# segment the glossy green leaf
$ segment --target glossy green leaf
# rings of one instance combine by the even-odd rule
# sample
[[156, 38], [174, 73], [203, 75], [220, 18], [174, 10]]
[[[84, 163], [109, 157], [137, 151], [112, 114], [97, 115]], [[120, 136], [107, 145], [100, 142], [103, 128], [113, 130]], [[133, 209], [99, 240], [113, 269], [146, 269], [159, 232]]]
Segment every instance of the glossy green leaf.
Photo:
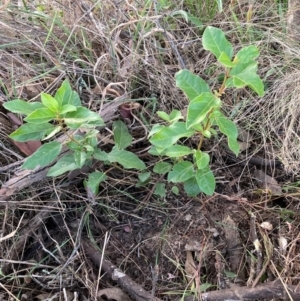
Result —
[[33, 140], [38, 140], [42, 139], [47, 131], [52, 129], [55, 127], [54, 126], [48, 123], [41, 124], [38, 126], [34, 124], [31, 124], [27, 123], [25, 124], [24, 124], [11, 134], [10, 133], [10, 137], [16, 141], [23, 142]]
[[98, 194], [99, 190], [99, 186], [101, 182], [105, 181], [107, 177], [106, 177], [105, 173], [96, 171], [97, 172], [90, 173], [87, 181], [84, 182], [85, 186], [89, 188], [95, 197]]
[[112, 163], [116, 162], [123, 166], [126, 169], [130, 169], [134, 168], [135, 169], [142, 170], [146, 169], [146, 165], [145, 164], [142, 160], [138, 158], [138, 156], [131, 152], [124, 150], [120, 150], [116, 148], [112, 148], [114, 149], [107, 155], [109, 161]]
[[47, 176], [55, 177], [63, 174], [68, 171], [70, 171], [75, 170], [79, 168], [76, 164], [74, 159], [74, 155], [72, 154], [67, 154], [57, 161], [57, 163], [48, 170]]
[[233, 53], [233, 48], [231, 44], [226, 38], [224, 33], [221, 29], [210, 26], [207, 26], [203, 34], [202, 41], [204, 49], [208, 50], [214, 54], [218, 60], [223, 52], [230, 58], [228, 59], [232, 59]]
[[45, 144], [40, 147], [34, 154], [27, 158], [23, 165], [22, 166], [23, 169], [33, 169], [37, 167], [42, 167], [46, 166], [52, 162], [59, 155], [62, 148], [62, 144], [58, 142], [54, 141]]
[[168, 173], [168, 181], [171, 182], [175, 183], [180, 182], [184, 182], [190, 178], [194, 176], [194, 167], [192, 163], [188, 161], [181, 161], [173, 166], [172, 170]]
[[173, 110], [170, 115], [169, 117], [170, 119], [169, 121], [172, 123], [177, 121], [181, 119], [183, 119], [183, 117], [181, 111], [177, 110]]
[[219, 98], [217, 98], [214, 94], [206, 92], [207, 93], [203, 93], [197, 97], [189, 104], [188, 109], [187, 115], [186, 126], [189, 129], [195, 125], [198, 124], [204, 120], [209, 112], [213, 109], [221, 106], [221, 102]]
[[76, 165], [80, 168], [84, 165], [87, 159], [87, 155], [86, 152], [82, 151], [75, 151], [74, 154], [74, 160]]
[[216, 186], [215, 178], [211, 170], [208, 167], [204, 169], [200, 169], [196, 171], [196, 175], [195, 177], [201, 191], [210, 196], [214, 193]]
[[23, 100], [18, 99], [3, 103], [3, 107], [10, 111], [11, 112], [21, 114], [28, 115], [34, 111], [41, 108], [44, 108], [44, 105], [42, 103], [38, 102], [27, 102]]
[[29, 114], [24, 120], [30, 123], [39, 124], [46, 123], [56, 118], [56, 113], [47, 108], [40, 108]]
[[116, 144], [119, 149], [124, 149], [129, 146], [131, 145], [132, 141], [132, 136], [131, 136], [125, 123], [120, 120], [113, 122], [113, 126], [114, 140]]
[[101, 117], [97, 113], [93, 112], [88, 109], [84, 107], [79, 107], [78, 106], [77, 111], [67, 113], [64, 118], [65, 123], [72, 129], [76, 129], [84, 125], [87, 126], [89, 125], [94, 126], [103, 126], [105, 125]]
[[50, 110], [54, 112], [58, 112], [59, 110], [59, 106], [58, 102], [55, 98], [50, 95], [45, 93], [41, 93], [41, 100], [45, 107], [46, 107]]
[[65, 105], [72, 105], [76, 107], [81, 106], [81, 102], [77, 92], [73, 91], [68, 81], [69, 80], [65, 80], [57, 91], [54, 97], [58, 101], [59, 105], [60, 109], [61, 108]]
[[256, 62], [252, 62], [244, 63], [241, 62], [231, 69], [230, 74], [230, 76], [226, 82], [226, 87], [230, 87], [235, 86], [233, 87], [241, 88], [247, 86], [248, 86], [253, 90], [260, 96], [264, 96], [264, 85], [260, 77], [256, 74], [257, 68], [257, 64]]
[[195, 132], [191, 129], [187, 129], [185, 123], [183, 122], [177, 122], [167, 127], [163, 127], [155, 134], [150, 138], [150, 142], [154, 145], [162, 150], [166, 149], [173, 145], [175, 143], [181, 138], [186, 137], [191, 137], [194, 133]]
[[166, 157], [167, 156], [171, 158], [177, 158], [189, 155], [190, 154], [193, 152], [189, 147], [180, 145], [174, 145], [165, 150]]
[[172, 165], [170, 163], [164, 162], [160, 162], [156, 164], [155, 163], [153, 170], [156, 173], [161, 174], [165, 174], [171, 170], [172, 169]]
[[176, 73], [175, 77], [176, 81], [176, 86], [180, 88], [186, 95], [191, 102], [194, 98], [205, 92], [210, 92], [209, 86], [208, 85], [203, 79], [189, 71], [190, 70], [183, 69]]
[[[45, 133], [45, 137], [41, 140], [44, 141], [42, 140], [47, 140], [51, 138], [61, 131], [62, 127], [61, 126], [57, 126], [52, 128], [51, 129], [46, 131]], [[40, 129], [40, 124], [39, 127]]]
[[77, 107], [72, 105], [66, 104], [67, 105], [63, 105], [59, 112], [61, 116], [65, 115], [66, 113], [76, 111], [77, 109]]
[[236, 63], [231, 61], [231, 60], [225, 52], [222, 52], [219, 57], [218, 60], [223, 66], [231, 68], [235, 66], [236, 64]]
[[193, 177], [184, 182], [184, 189], [188, 196], [194, 197], [198, 195], [201, 191], [195, 177]]
[[203, 169], [207, 167], [210, 161], [210, 156], [206, 153], [199, 150], [196, 150], [195, 153], [195, 162], [198, 168], [199, 169]]

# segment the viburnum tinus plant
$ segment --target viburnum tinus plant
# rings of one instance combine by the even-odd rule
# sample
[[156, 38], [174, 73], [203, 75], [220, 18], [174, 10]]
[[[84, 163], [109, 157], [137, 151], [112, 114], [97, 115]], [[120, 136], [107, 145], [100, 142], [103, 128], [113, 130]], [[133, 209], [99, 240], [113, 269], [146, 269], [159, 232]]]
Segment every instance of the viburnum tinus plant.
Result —
[[[113, 164], [117, 163], [127, 169], [132, 169], [142, 170], [146, 169], [144, 162], [139, 159], [134, 153], [124, 150], [132, 143], [132, 138], [125, 124], [121, 120], [113, 122], [113, 130], [115, 146], [108, 153], [100, 149], [98, 139], [99, 129], [105, 125], [99, 114], [88, 109], [82, 106], [78, 93], [73, 91], [68, 81], [66, 79], [57, 91], [54, 96], [44, 93], [41, 94], [41, 102], [28, 102], [18, 99], [7, 102], [3, 104], [6, 109], [14, 113], [25, 115], [24, 121], [27, 122], [10, 135], [11, 139], [22, 142], [33, 140], [51, 141], [43, 144], [36, 152], [26, 159], [22, 167], [24, 169], [33, 169], [47, 166], [56, 160], [58, 161], [49, 169], [47, 175], [54, 177], [90, 164], [93, 159]], [[89, 174], [89, 178], [85, 183], [94, 194], [97, 194], [99, 183], [106, 179], [106, 175], [102, 172], [96, 171]], [[61, 142], [59, 139], [59, 133], [65, 135]], [[61, 154], [64, 146], [67, 151], [64, 155]]]
[[[182, 70], [175, 74], [176, 84], [185, 94], [189, 101], [186, 118], [177, 109], [168, 114], [162, 111], [158, 112], [159, 117], [165, 121], [168, 125], [155, 124], [149, 135], [151, 146], [150, 153], [157, 156], [167, 157], [169, 160], [157, 163], [154, 167], [154, 172], [161, 174], [166, 174], [169, 182], [184, 184], [184, 188], [188, 195], [194, 196], [202, 192], [211, 196], [215, 192], [216, 183], [214, 175], [210, 167], [210, 154], [201, 149], [204, 139], [209, 139], [214, 135], [218, 134], [218, 130], [227, 137], [228, 145], [230, 149], [235, 155], [239, 154], [240, 147], [237, 141], [238, 131], [234, 122], [227, 118], [222, 111], [222, 96], [228, 88], [240, 88], [248, 86], [260, 96], [264, 95], [264, 86], [261, 79], [257, 74], [258, 65], [256, 59], [259, 54], [257, 47], [253, 46], [243, 47], [234, 57], [232, 44], [227, 40], [223, 31], [208, 25], [203, 34], [202, 41], [204, 49], [210, 51], [224, 68], [223, 82], [217, 91], [212, 91], [207, 83], [200, 77], [187, 70]], [[180, 138], [199, 137], [197, 147], [193, 149], [181, 144]]]

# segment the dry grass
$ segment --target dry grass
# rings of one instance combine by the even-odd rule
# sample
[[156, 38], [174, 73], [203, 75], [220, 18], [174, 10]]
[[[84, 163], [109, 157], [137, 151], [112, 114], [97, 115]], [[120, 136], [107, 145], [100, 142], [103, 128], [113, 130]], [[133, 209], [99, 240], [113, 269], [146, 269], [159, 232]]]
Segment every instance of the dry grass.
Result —
[[[201, 44], [202, 29], [185, 20], [181, 15], [172, 16], [173, 11], [188, 10], [192, 13], [206, 12], [205, 24], [212, 24], [223, 29], [238, 51], [244, 45], [256, 44], [261, 50], [259, 73], [266, 84], [266, 95], [259, 99], [248, 90], [228, 91], [224, 99], [226, 113], [251, 136], [250, 146], [242, 154], [246, 160], [257, 155], [271, 160], [280, 159], [287, 172], [279, 171], [281, 183], [289, 182], [288, 174], [299, 175], [299, 109], [298, 100], [300, 76], [298, 69], [299, 48], [286, 38], [283, 15], [278, 9], [275, 1], [267, 0], [254, 6], [254, 17], [250, 26], [246, 21], [247, 6], [237, 5], [232, 8], [225, 0], [223, 13], [218, 13], [215, 7], [206, 7], [207, 1], [198, 1], [199, 7], [192, 1], [164, 2], [144, 1], [39, 1], [7, 1], [0, 14], [0, 103], [17, 97], [31, 101], [38, 99], [42, 91], [53, 93], [64, 79], [69, 78], [74, 88], [81, 92], [82, 103], [91, 108], [97, 108], [101, 100], [108, 101], [125, 94], [132, 99], [138, 100], [144, 109], [139, 117], [143, 122], [132, 129], [136, 139], [141, 138], [156, 118], [154, 113], [158, 108], [169, 112], [173, 108], [184, 110], [188, 102], [175, 86], [174, 75], [181, 68], [186, 67], [203, 77], [215, 88], [219, 84], [216, 78], [220, 70], [213, 57], [204, 51]], [[254, 181], [247, 179], [249, 169], [221, 165], [223, 153], [221, 144], [217, 143], [212, 146], [215, 157], [214, 168], [218, 174], [220, 192], [225, 195], [244, 194], [253, 202], [249, 204], [240, 198], [226, 199], [219, 195], [207, 200], [203, 195], [194, 201], [168, 193], [166, 200], [153, 196], [152, 187], [158, 179], [152, 179], [149, 187], [135, 187], [137, 173], [113, 169], [96, 200], [90, 201], [82, 184], [85, 174], [81, 174], [72, 179], [65, 177], [45, 180], [14, 195], [0, 213], [1, 237], [1, 289], [0, 300], [44, 300], [56, 296], [58, 300], [97, 300], [100, 290], [112, 284], [85, 256], [80, 247], [82, 236], [93, 241], [134, 279], [150, 291], [153, 285], [152, 267], [159, 263], [161, 272], [155, 288], [159, 295], [171, 291], [184, 291], [188, 286], [182, 275], [185, 256], [184, 246], [191, 232], [200, 236], [202, 245], [213, 249], [201, 262], [201, 273], [207, 272], [203, 280], [214, 284], [217, 272], [214, 266], [215, 246], [211, 244], [212, 234], [204, 231], [215, 226], [228, 211], [224, 202], [237, 204], [243, 212], [251, 209], [257, 213], [259, 221], [271, 220], [274, 225], [281, 224], [271, 236], [275, 249], [274, 261], [276, 268], [269, 270], [276, 276], [276, 269], [286, 282], [293, 283], [292, 275], [297, 276], [300, 270], [297, 257], [299, 237], [295, 233], [300, 219], [292, 213], [287, 215], [264, 207], [272, 201], [266, 195], [253, 195]], [[4, 110], [0, 107], [1, 169], [25, 158], [6, 136], [13, 128]], [[239, 221], [246, 253], [253, 248], [249, 236], [249, 216]], [[297, 194], [282, 197], [288, 210], [297, 211]], [[15, 170], [12, 164], [10, 169], [3, 169], [0, 176], [1, 184], [13, 177]], [[285, 237], [289, 243], [286, 251], [280, 250], [278, 237]], [[144, 153], [148, 145], [143, 141], [137, 144], [138, 152]], [[241, 191], [233, 188], [237, 179], [242, 185]], [[148, 164], [154, 164], [153, 158], [147, 156]], [[244, 264], [248, 269], [250, 265], [248, 257]], [[276, 170], [272, 168], [267, 171], [276, 175]], [[191, 214], [193, 223], [186, 218]], [[167, 294], [170, 301], [175, 298]]]

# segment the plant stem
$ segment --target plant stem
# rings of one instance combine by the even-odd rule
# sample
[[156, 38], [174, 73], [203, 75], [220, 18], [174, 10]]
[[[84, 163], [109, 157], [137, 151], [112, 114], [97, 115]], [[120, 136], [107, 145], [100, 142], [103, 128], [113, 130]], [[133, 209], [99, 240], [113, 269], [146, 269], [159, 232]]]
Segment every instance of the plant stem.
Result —
[[219, 97], [224, 93], [226, 88], [225, 86], [226, 82], [229, 77], [229, 75], [230, 69], [226, 68], [225, 68], [225, 74], [223, 82], [217, 93], [218, 98]]
[[[207, 121], [203, 129], [203, 132], [209, 129], [211, 126], [210, 116], [211, 114], [214, 110], [215, 109], [211, 109], [209, 113], [208, 111], [207, 117]], [[201, 134], [201, 137], [199, 142], [198, 145], [197, 150], [199, 151], [201, 148], [204, 140], [204, 136], [202, 132]]]

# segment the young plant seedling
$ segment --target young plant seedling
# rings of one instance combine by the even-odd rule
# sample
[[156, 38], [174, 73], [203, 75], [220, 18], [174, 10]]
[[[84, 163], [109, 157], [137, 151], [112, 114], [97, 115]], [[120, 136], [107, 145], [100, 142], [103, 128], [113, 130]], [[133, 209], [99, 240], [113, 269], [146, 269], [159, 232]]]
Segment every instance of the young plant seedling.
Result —
[[[105, 125], [101, 117], [96, 113], [82, 106], [78, 93], [72, 90], [69, 82], [65, 80], [54, 96], [44, 93], [41, 94], [41, 102], [28, 102], [18, 99], [7, 102], [3, 105], [6, 109], [14, 113], [25, 115], [24, 121], [27, 122], [9, 136], [15, 140], [21, 142], [32, 140], [53, 140], [45, 143], [33, 154], [27, 158], [22, 166], [23, 169], [33, 169], [47, 166], [57, 159], [59, 160], [49, 169], [47, 175], [55, 177], [72, 170], [79, 169], [85, 165], [91, 164], [93, 159], [113, 164], [118, 163], [126, 169], [131, 169], [144, 170], [147, 166], [133, 153], [124, 149], [131, 145], [132, 138], [125, 124], [121, 121], [115, 121], [113, 124], [113, 129], [115, 145], [109, 153], [105, 152], [98, 147], [98, 128]], [[89, 174], [89, 179], [86, 183], [90, 190], [96, 195], [99, 183], [105, 180], [105, 173], [97, 171]], [[66, 139], [62, 142], [52, 139], [60, 133], [64, 133]], [[65, 155], [59, 156], [64, 145], [69, 150]]]
[[[202, 39], [204, 49], [208, 50], [216, 57], [218, 62], [224, 67], [224, 78], [221, 87], [216, 91], [212, 91], [206, 82], [200, 77], [192, 73], [188, 70], [182, 70], [176, 73], [175, 77], [177, 86], [184, 92], [189, 101], [186, 118], [183, 117], [180, 111], [176, 110], [172, 111], [171, 114], [161, 111], [157, 113], [168, 125], [155, 124], [152, 129], [149, 135], [152, 146], [150, 150], [151, 155], [164, 156], [170, 159], [171, 163], [165, 162], [157, 163], [154, 167], [154, 172], [161, 174], [168, 173], [167, 181], [175, 183], [184, 183], [184, 188], [188, 195], [195, 196], [201, 192], [211, 196], [214, 193], [216, 185], [216, 181], [210, 166], [210, 157], [208, 153], [201, 150], [204, 139], [208, 139], [217, 134], [216, 128], [227, 137], [229, 149], [237, 156], [240, 149], [237, 141], [238, 133], [237, 126], [222, 113], [222, 104], [221, 97], [225, 92], [226, 89], [231, 87], [240, 88], [247, 86], [254, 90], [261, 97], [264, 93], [264, 86], [261, 79], [256, 73], [258, 68], [256, 59], [260, 53], [255, 46], [249, 46], [242, 48], [233, 58], [233, 48], [230, 42], [226, 38], [222, 30], [209, 26], [204, 31]], [[182, 138], [188, 138], [193, 137], [200, 137], [198, 143], [198, 147], [194, 149], [181, 145], [179, 140]]]

